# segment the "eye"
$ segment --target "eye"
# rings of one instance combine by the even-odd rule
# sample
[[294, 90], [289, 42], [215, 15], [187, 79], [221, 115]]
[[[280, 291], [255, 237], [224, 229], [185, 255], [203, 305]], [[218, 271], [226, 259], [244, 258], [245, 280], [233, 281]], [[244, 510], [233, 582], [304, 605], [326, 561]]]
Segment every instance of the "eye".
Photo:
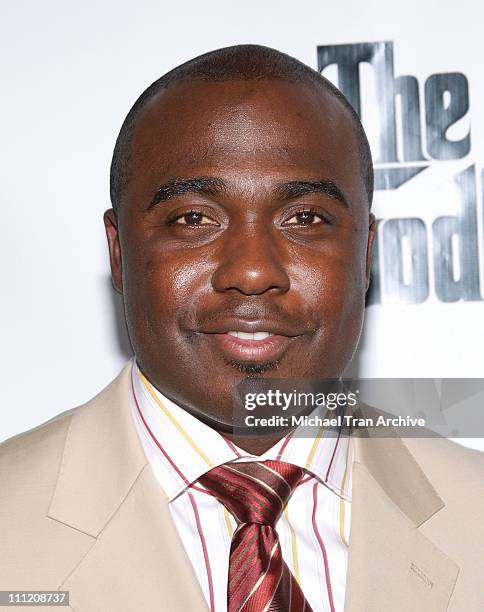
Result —
[[284, 225], [313, 225], [322, 223], [323, 221], [328, 222], [321, 214], [317, 214], [315, 211], [308, 209], [297, 212], [291, 216], [288, 220], [284, 222]]
[[214, 220], [198, 211], [192, 210], [181, 215], [178, 215], [172, 219], [170, 219], [170, 223], [175, 224], [187, 225], [191, 226], [210, 225], [219, 226]]

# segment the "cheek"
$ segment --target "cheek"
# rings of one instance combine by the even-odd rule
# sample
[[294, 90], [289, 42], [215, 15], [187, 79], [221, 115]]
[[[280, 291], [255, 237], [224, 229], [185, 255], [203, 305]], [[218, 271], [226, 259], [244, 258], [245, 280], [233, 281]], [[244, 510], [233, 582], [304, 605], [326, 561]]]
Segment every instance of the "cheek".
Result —
[[313, 254], [293, 267], [291, 276], [293, 289], [300, 297], [304, 309], [308, 317], [315, 313], [319, 330], [314, 339], [318, 346], [318, 358], [331, 353], [336, 365], [343, 364], [352, 354], [359, 338], [363, 319], [365, 289], [366, 285], [360, 250], [356, 244], [351, 244], [349, 240], [342, 243], [343, 247], [331, 247]]
[[190, 253], [182, 258], [180, 254], [158, 253], [142, 254], [138, 252], [134, 265], [130, 266], [126, 274], [126, 293], [129, 297], [129, 301], [134, 304], [138, 318], [144, 318], [153, 330], [162, 328], [169, 333], [174, 327], [206, 284], [208, 266], [203, 260]]
[[339, 246], [328, 245], [328, 248], [299, 259], [290, 269], [291, 286], [300, 296], [304, 296], [304, 301], [317, 311], [328, 313], [334, 311], [338, 312], [344, 307], [346, 302], [352, 302], [355, 295], [360, 299], [365, 287], [365, 264], [357, 248], [353, 245], [346, 243], [347, 248]]

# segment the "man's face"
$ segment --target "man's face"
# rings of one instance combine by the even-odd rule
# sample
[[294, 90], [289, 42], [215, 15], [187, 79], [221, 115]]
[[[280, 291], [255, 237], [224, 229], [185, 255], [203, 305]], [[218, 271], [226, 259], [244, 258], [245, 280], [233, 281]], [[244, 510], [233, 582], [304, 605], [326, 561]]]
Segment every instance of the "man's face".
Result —
[[230, 422], [235, 384], [248, 375], [282, 378], [333, 378], [339, 376], [354, 352], [361, 329], [373, 231], [360, 164], [357, 136], [349, 113], [335, 97], [317, 87], [276, 81], [220, 82], [177, 82], [148, 103], [137, 118], [130, 148], [129, 177], [117, 217], [110, 210], [105, 214], [114, 284], [123, 293], [129, 334], [139, 366], [155, 386], [180, 405], [216, 427]]

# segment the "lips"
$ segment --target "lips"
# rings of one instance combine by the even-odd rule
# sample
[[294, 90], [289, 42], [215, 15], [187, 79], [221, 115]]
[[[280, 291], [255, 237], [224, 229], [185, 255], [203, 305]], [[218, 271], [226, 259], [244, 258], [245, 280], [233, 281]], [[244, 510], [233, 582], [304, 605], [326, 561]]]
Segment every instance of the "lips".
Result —
[[230, 323], [219, 324], [218, 328], [213, 331], [205, 331], [200, 335], [209, 342], [212, 350], [222, 355], [225, 360], [256, 364], [279, 361], [289, 346], [301, 334], [295, 334], [293, 330], [286, 329], [284, 334], [279, 331], [283, 327], [279, 324], [241, 321], [230, 321]]
[[[281, 336], [292, 337], [300, 335], [308, 331], [307, 324], [296, 323], [293, 317], [257, 318], [251, 319], [240, 317], [211, 317], [209, 321], [205, 321], [201, 322], [197, 325], [198, 331], [208, 334], [230, 334], [241, 339], [251, 339], [260, 340], [265, 339], [259, 334], [279, 335]], [[258, 336], [252, 337], [246, 337], [247, 334], [258, 334]]]
[[207, 335], [208, 340], [215, 344], [216, 348], [221, 352], [226, 359], [243, 362], [261, 363], [272, 361], [278, 361], [282, 356], [288, 346], [294, 339], [293, 337], [271, 334], [262, 331], [252, 333], [234, 332], [238, 335], [236, 337], [233, 332]]
[[280, 361], [291, 344], [296, 342], [298, 338], [309, 331], [308, 322], [299, 320], [294, 316], [289, 316], [280, 312], [279, 316], [250, 318], [230, 315], [218, 316], [210, 316], [199, 322], [197, 333], [210, 351], [223, 357], [225, 361], [235, 361], [241, 363], [260, 364]]

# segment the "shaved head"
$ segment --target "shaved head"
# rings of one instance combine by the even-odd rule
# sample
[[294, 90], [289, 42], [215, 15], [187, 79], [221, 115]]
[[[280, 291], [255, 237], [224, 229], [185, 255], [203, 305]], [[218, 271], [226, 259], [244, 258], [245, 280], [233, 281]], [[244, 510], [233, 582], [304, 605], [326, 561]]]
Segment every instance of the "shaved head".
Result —
[[110, 181], [110, 191], [113, 208], [117, 210], [123, 197], [123, 191], [130, 176], [130, 144], [137, 117], [150, 101], [172, 84], [187, 81], [204, 81], [213, 82], [236, 81], [283, 81], [296, 84], [311, 85], [321, 88], [339, 100], [353, 122], [358, 143], [360, 167], [364, 182], [369, 206], [371, 206], [373, 190], [373, 168], [370, 148], [358, 115], [342, 93], [328, 80], [319, 73], [293, 57], [271, 48], [257, 45], [238, 45], [212, 51], [190, 60], [168, 72], [153, 83], [143, 92], [132, 107], [124, 121], [117, 139], [112, 159]]

